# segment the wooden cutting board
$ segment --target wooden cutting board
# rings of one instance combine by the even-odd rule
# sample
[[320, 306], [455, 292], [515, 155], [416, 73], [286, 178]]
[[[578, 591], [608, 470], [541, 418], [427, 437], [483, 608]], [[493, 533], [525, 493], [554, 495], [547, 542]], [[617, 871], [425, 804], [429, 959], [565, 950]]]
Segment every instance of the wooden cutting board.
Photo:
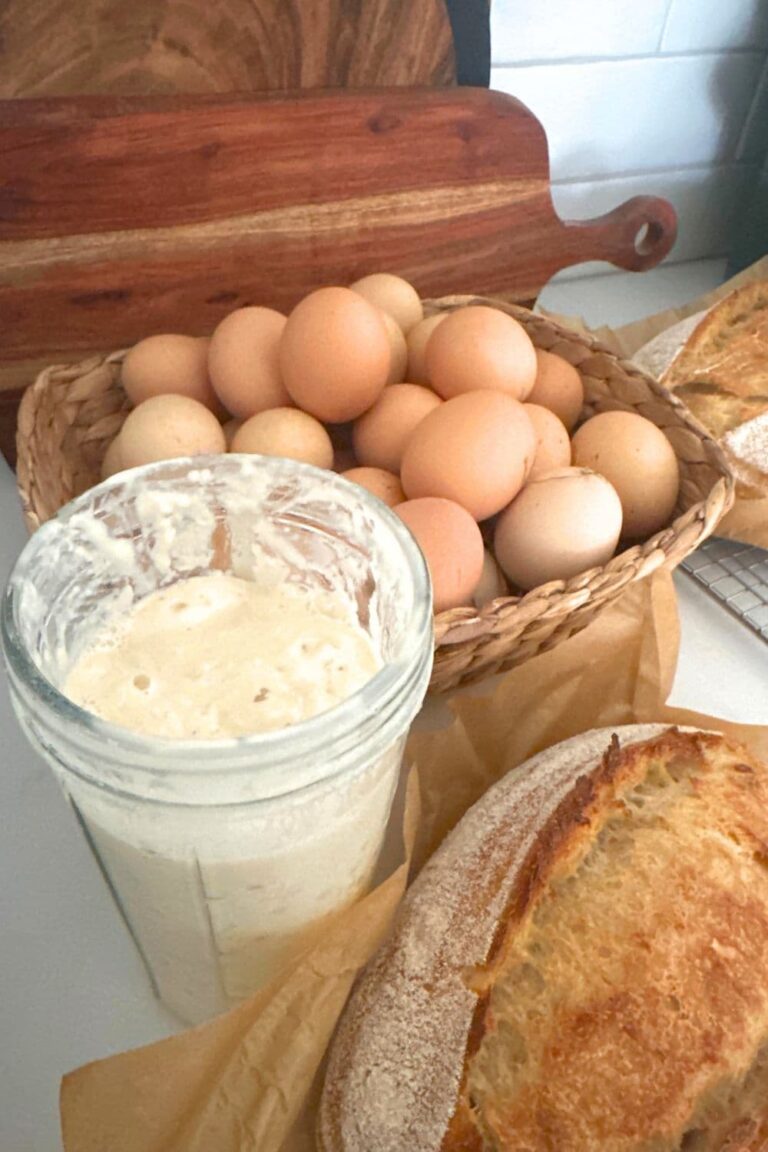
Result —
[[74, 0], [6, 0], [0, 6], [0, 98], [101, 94], [130, 95], [253, 92], [290, 89], [406, 85], [448, 85], [455, 81], [453, 42], [444, 0], [280, 0]]
[[670, 250], [675, 236], [675, 210], [656, 197], [636, 197], [602, 218], [586, 222], [562, 222], [551, 204], [546, 137], [537, 119], [512, 97], [479, 89], [398, 89], [256, 98], [252, 96], [100, 98], [0, 102], [0, 398], [6, 414], [4, 447], [20, 388], [31, 381], [41, 366], [125, 346], [152, 332], [208, 333], [230, 309], [257, 301], [286, 311], [311, 287], [347, 282], [376, 269], [402, 273], [426, 296], [473, 292], [531, 301], [554, 271], [580, 261], [602, 259], [635, 271], [653, 266]]

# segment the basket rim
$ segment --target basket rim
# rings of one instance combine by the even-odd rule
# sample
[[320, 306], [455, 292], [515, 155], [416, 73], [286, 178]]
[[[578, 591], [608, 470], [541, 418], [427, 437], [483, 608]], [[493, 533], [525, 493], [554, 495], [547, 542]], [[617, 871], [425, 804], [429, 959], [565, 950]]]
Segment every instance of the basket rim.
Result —
[[[499, 596], [478, 608], [469, 606], [448, 609], [435, 615], [435, 651], [438, 673], [440, 649], [445, 653], [468, 640], [479, 640], [497, 634], [510, 615], [530, 612], [532, 617], [551, 619], [565, 617], [588, 601], [596, 607], [615, 597], [616, 592], [645, 577], [670, 562], [670, 554], [686, 531], [690, 537], [685, 552], [692, 551], [731, 507], [735, 496], [735, 477], [719, 443], [678, 398], [648, 372], [614, 352], [594, 334], [570, 328], [548, 315], [500, 297], [469, 294], [425, 298], [423, 302], [426, 316], [473, 305], [494, 307], [525, 323], [540, 322], [566, 341], [608, 358], [628, 379], [637, 379], [666, 406], [675, 411], [678, 423], [688, 429], [702, 443], [707, 461], [720, 474], [707, 495], [647, 540], [630, 545], [602, 566], [592, 568], [569, 579], [553, 581], [518, 595]], [[41, 522], [34, 507], [26, 464], [25, 430], [33, 426], [37, 400], [51, 379], [72, 381], [100, 368], [119, 365], [130, 348], [125, 348], [103, 354], [90, 356], [77, 363], [57, 363], [44, 368], [25, 392], [20, 405], [17, 432], [18, 467], [17, 480], [28, 525], [34, 530]], [[608, 578], [596, 589], [593, 582], [603, 574]]]
[[[467, 607], [450, 609], [436, 615], [436, 647], [446, 647], [463, 642], [471, 625], [473, 637], [494, 633], [495, 627], [482, 628], [482, 624], [495, 624], [500, 612], [507, 608], [520, 608], [545, 599], [560, 602], [552, 609], [556, 615], [567, 615], [577, 605], [564, 603], [564, 598], [578, 595], [595, 575], [602, 572], [619, 573], [634, 566], [635, 561], [641, 558], [647, 560], [626, 584], [642, 579], [667, 561], [665, 545], [693, 519], [692, 514], [705, 501], [701, 501], [644, 541], [632, 545], [615, 556], [605, 565], [595, 567], [566, 580], [548, 582], [520, 595], [494, 598], [478, 609]], [[724, 452], [714, 437], [689, 411], [681, 400], [649, 373], [631, 361], [618, 355], [594, 334], [571, 329], [552, 317], [499, 297], [464, 294], [424, 300], [424, 305], [437, 312], [475, 304], [496, 307], [510, 314], [539, 318], [570, 342], [608, 357], [630, 378], [637, 378], [650, 387], [660, 401], [669, 405], [706, 448], [710, 463], [718, 468], [720, 475], [707, 498], [722, 503], [718, 518], [731, 509], [735, 496], [735, 478]]]

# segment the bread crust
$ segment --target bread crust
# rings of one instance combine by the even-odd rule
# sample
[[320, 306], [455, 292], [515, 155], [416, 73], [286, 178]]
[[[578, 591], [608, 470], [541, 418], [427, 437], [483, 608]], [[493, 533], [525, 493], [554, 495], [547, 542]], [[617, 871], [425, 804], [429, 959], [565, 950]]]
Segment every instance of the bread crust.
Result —
[[[714, 386], [713, 396], [728, 394], [739, 398], [747, 404], [732, 427], [768, 408], [768, 372], [766, 368], [768, 353], [768, 281], [757, 281], [731, 292], [705, 312], [663, 374], [661, 381], [673, 390], [682, 390], [693, 382], [705, 382]], [[727, 429], [714, 427], [718, 405], [716, 399], [710, 407], [712, 430], [719, 434]], [[750, 400], [756, 404], [756, 408], [749, 405]]]
[[[632, 726], [589, 733], [544, 752], [510, 774], [487, 793], [446, 840], [407, 895], [395, 933], [370, 966], [354, 994], [333, 1045], [317, 1128], [321, 1152], [536, 1152], [550, 1147], [567, 1152], [581, 1152], [581, 1145], [509, 1136], [508, 1118], [521, 1133], [524, 1125], [513, 1108], [488, 1126], [470, 1096], [468, 1082], [481, 1066], [477, 1055], [495, 1027], [490, 1000], [537, 909], [593, 849], [599, 829], [616, 806], [617, 797], [641, 778], [651, 757], [671, 762], [729, 756], [728, 796], [735, 820], [751, 821], [735, 762], [742, 764], [744, 780], [764, 772], [742, 749], [735, 753], [715, 734], [656, 726]], [[751, 1106], [750, 1115], [734, 1114], [731, 1134], [724, 1130], [714, 1146], [706, 1129], [692, 1151], [762, 1152], [766, 1120]], [[657, 1146], [631, 1137], [621, 1147], [655, 1152]], [[764, 929], [768, 955], [768, 899]], [[668, 1142], [658, 1148], [690, 1146]], [[669, 1113], [681, 1104], [675, 1095]], [[722, 1056], [715, 1045], [712, 1060]]]
[[635, 360], [678, 396], [710, 433], [718, 438], [738, 481], [741, 495], [754, 497], [763, 495], [768, 481], [768, 281], [760, 280], [735, 290], [707, 310], [686, 319], [659, 334], [636, 354]]
[[[768, 479], [768, 281], [758, 281], [731, 292], [705, 313], [662, 375], [660, 380], [681, 398], [707, 429], [719, 438], [739, 481], [748, 489], [759, 489]], [[745, 435], [739, 431], [748, 423], [750, 428]]]

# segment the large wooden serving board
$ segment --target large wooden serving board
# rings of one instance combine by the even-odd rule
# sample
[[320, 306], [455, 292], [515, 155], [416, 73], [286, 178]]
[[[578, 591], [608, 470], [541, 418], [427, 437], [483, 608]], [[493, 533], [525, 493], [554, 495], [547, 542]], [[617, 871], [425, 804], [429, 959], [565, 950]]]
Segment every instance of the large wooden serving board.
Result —
[[20, 391], [42, 366], [128, 345], [147, 334], [166, 331], [207, 334], [227, 311], [250, 302], [287, 309], [315, 285], [348, 282], [368, 272], [387, 269], [405, 275], [424, 296], [469, 292], [531, 301], [554, 271], [581, 261], [601, 259], [635, 271], [653, 266], [670, 250], [676, 233], [673, 207], [654, 197], [637, 197], [593, 222], [562, 222], [551, 203], [546, 135], [533, 114], [513, 98], [484, 90], [387, 89], [276, 96], [84, 98], [0, 102], [0, 405], [6, 412], [3, 446], [8, 447], [9, 420]]
[[[448, 13], [442, 0], [140, 0], [4, 0], [0, 5], [0, 98], [84, 95], [139, 95], [284, 91], [290, 89], [409, 85], [448, 85], [455, 81], [454, 47]], [[461, 1], [463, 11], [477, 10], [478, 2]]]

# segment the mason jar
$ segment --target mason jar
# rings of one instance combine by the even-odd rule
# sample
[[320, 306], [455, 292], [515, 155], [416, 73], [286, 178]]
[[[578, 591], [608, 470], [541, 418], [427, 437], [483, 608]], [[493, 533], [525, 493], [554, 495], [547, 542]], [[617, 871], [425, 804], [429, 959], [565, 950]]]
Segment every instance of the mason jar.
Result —
[[[28, 739], [56, 772], [161, 1000], [184, 1021], [194, 1024], [224, 1010], [276, 977], [343, 909], [364, 894], [372, 879], [395, 792], [407, 732], [427, 690], [433, 655], [431, 591], [424, 559], [409, 532], [393, 513], [359, 486], [307, 465], [278, 458], [230, 455], [163, 462], [117, 475], [72, 502], [32, 536], [12, 573], [2, 605], [2, 638], [14, 708]], [[333, 708], [289, 727], [236, 738], [202, 740], [153, 738], [106, 721], [71, 702], [61, 691], [70, 667], [106, 623], [160, 587], [218, 570], [270, 586], [330, 590], [345, 599], [379, 655], [380, 668], [365, 685]]]

